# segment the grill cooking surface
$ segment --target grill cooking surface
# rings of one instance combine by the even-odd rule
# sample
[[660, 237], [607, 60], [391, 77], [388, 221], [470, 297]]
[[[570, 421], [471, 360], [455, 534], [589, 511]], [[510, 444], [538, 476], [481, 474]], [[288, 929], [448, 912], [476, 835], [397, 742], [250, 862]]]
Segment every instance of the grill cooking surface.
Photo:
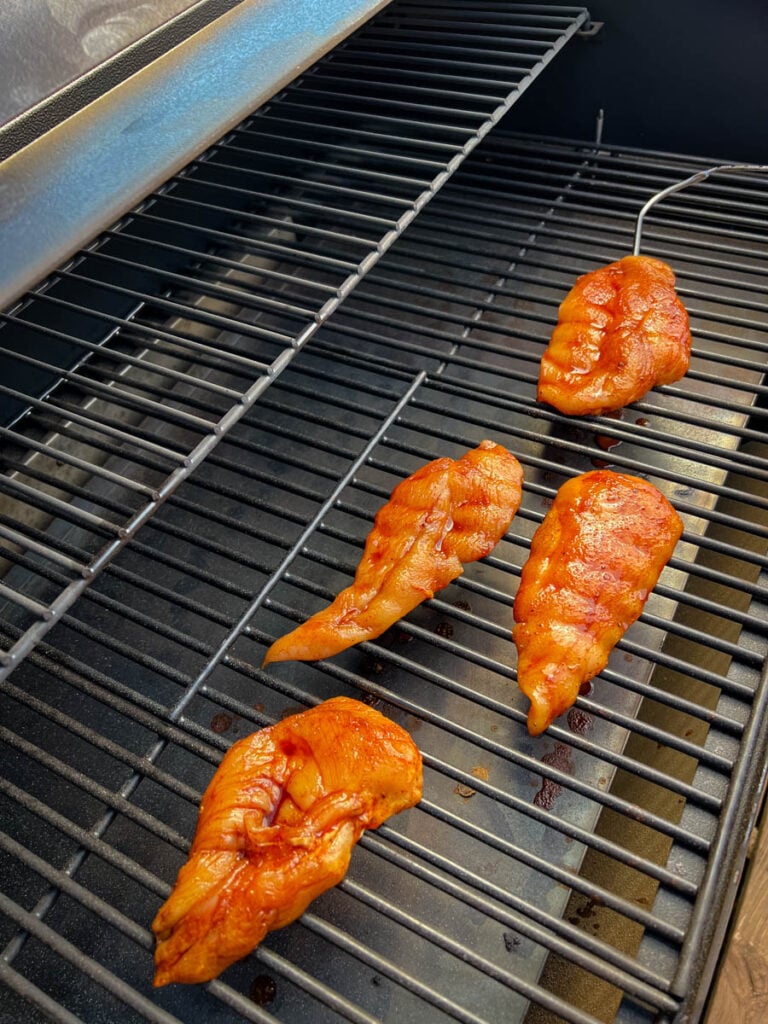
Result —
[[[215, 205], [219, 180], [202, 190], [219, 150], [126, 226], [158, 231], [147, 252], [173, 246], [175, 266], [154, 271], [151, 303], [130, 283], [129, 309], [108, 323], [109, 341], [61, 388], [14, 428], [27, 447], [6, 478], [14, 488], [45, 495], [54, 467], [28, 456], [35, 443], [68, 456], [44, 505], [50, 523], [0, 518], [14, 599], [6, 617], [9, 647], [24, 630], [17, 595], [44, 606], [93, 555], [103, 522], [142, 525], [2, 685], [5, 762], [2, 796], [3, 1019], [82, 1021], [435, 1022], [654, 1021], [694, 1010], [733, 874], [751, 821], [765, 757], [765, 386], [765, 179], [741, 175], [710, 181], [655, 207], [644, 229], [644, 252], [669, 260], [692, 318], [695, 354], [689, 376], [615, 417], [573, 422], [534, 402], [538, 363], [562, 297], [576, 275], [630, 251], [636, 211], [651, 194], [706, 164], [687, 158], [539, 138], [491, 135], [329, 319], [302, 318], [315, 336], [268, 389], [243, 385], [263, 344], [294, 354], [279, 325], [349, 273], [350, 232], [327, 227], [327, 198], [297, 184], [296, 202], [321, 205], [299, 227], [276, 200], [265, 204], [236, 238], [217, 221], [174, 229], [174, 202]], [[338, 693], [367, 700], [409, 729], [425, 755], [425, 799], [360, 842], [346, 880], [215, 983], [153, 991], [149, 925], [190, 845], [200, 794], [227, 745], [256, 728]], [[671, 498], [685, 520], [686, 533], [641, 619], [620, 643], [607, 669], [543, 738], [532, 741], [525, 729], [526, 703], [516, 691], [511, 605], [532, 534], [562, 481], [599, 464], [647, 476]], [[459, 454], [487, 436], [509, 447], [524, 463], [524, 506], [494, 553], [379, 639], [323, 663], [258, 667], [268, 643], [348, 584], [375, 512], [398, 481], [430, 457]], [[264, 131], [280, 153], [301, 119], [305, 162], [333, 170], [335, 186], [354, 189], [357, 151], [372, 153], [371, 125], [348, 132], [284, 107], [247, 125], [236, 143]], [[368, 187], [339, 206], [357, 227], [382, 214]], [[101, 275], [135, 243], [115, 234], [88, 258]], [[237, 408], [215, 450], [197, 448], [225, 407]], [[175, 460], [185, 471], [172, 493], [142, 516]], [[65, 273], [37, 308], [67, 310], [55, 288], [98, 272]], [[411, 153], [410, 143], [392, 140], [376, 172]], [[139, 380], [129, 354], [156, 361], [163, 372]], [[194, 345], [175, 366], [166, 359], [182, 338]], [[342, 59], [367, 61], [359, 35]]]
[[[0, 593], [13, 603], [12, 619], [24, 632], [10, 651], [0, 651], [0, 676], [12, 668], [177, 485], [203, 460], [415, 217], [495, 123], [586, 19], [584, 9], [563, 7], [533, 14], [526, 6], [478, 6], [469, 21], [460, 1], [441, 5], [441, 18], [433, 19], [429, 8], [403, 0], [391, 7], [146, 202], [116, 231], [107, 232], [10, 314], [0, 314], [1, 392], [9, 424], [32, 407], [23, 437], [9, 425], [2, 433], [10, 473], [0, 479], [1, 513], [37, 528], [41, 520], [59, 518], [81, 529], [82, 551], [73, 559], [0, 522], [3, 536], [58, 572], [61, 583], [39, 581], [34, 595], [5, 582]], [[68, 497], [91, 472], [113, 489], [110, 502], [89, 515]], [[102, 463], [113, 452], [121, 453], [120, 469], [109, 473]], [[280, 295], [286, 275], [294, 281], [291, 301]], [[320, 129], [322, 146], [311, 134]]]

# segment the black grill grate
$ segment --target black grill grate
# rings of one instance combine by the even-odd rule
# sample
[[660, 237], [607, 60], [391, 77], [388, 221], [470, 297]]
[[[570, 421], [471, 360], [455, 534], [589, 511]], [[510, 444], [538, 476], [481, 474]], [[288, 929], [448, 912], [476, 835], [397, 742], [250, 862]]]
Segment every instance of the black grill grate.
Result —
[[[468, 27], [459, 0], [443, 5], [443, 18], [431, 25], [422, 5], [402, 0], [387, 10], [146, 201], [115, 230], [108, 231], [0, 320], [5, 472], [0, 479], [0, 536], [61, 573], [60, 582], [40, 581], [34, 598], [7, 581], [0, 589], [23, 633], [10, 651], [0, 652], [0, 675], [9, 672], [180, 483], [203, 460], [384, 253], [508, 108], [587, 19], [584, 9], [562, 7], [531, 15], [527, 7], [478, 5], [476, 27]], [[16, 523], [30, 521], [33, 527], [50, 520], [79, 531], [81, 554], [66, 558]], [[459, 105], [456, 92], [418, 84], [426, 62], [436, 84], [475, 65], [481, 77]], [[383, 61], [399, 63], [398, 77], [373, 81], [358, 60], [371, 47]], [[110, 499], [87, 513], [80, 502], [95, 498], [90, 473], [112, 489]], [[404, 32], [420, 52], [400, 61], [400, 34]], [[303, 120], [324, 140], [301, 137]], [[117, 455], [121, 466], [107, 474], [103, 462]], [[482, 68], [492, 54], [495, 76], [488, 78]], [[13, 425], [24, 416], [23, 432]]]
[[[537, 363], [561, 298], [575, 275], [630, 251], [635, 212], [650, 193], [704, 165], [689, 158], [538, 138], [491, 135], [286, 369], [192, 468], [8, 679], [4, 679], [1, 867], [6, 1018], [106, 1021], [511, 1021], [681, 1020], [699, 1009], [717, 936], [760, 787], [765, 759], [766, 566], [765, 331], [762, 309], [768, 182], [745, 175], [706, 183], [655, 208], [646, 225], [645, 249], [672, 262], [694, 324], [693, 372], [621, 415], [573, 423], [534, 403]], [[149, 923], [181, 862], [194, 826], [197, 800], [222, 752], [234, 737], [339, 692], [374, 702], [413, 732], [426, 758], [425, 798], [418, 807], [362, 839], [346, 881], [212, 985], [152, 992]], [[198, 229], [214, 251], [189, 274], [191, 245], [157, 235], [186, 253], [161, 297], [109, 322], [110, 343], [12, 430], [70, 455], [71, 475], [26, 463], [23, 483], [38, 500], [52, 479], [51, 526], [1, 518], [9, 587], [42, 605], [92, 556], [91, 536], [122, 525], [196, 442], [199, 418], [214, 422], [227, 396], [169, 376], [136, 384], [128, 367], [116, 378], [109, 354], [191, 334], [205, 382], [237, 392], [249, 357], [335, 273], [347, 273], [349, 235], [326, 230], [321, 216], [298, 246], [283, 233], [237, 239], [219, 223]], [[525, 704], [515, 689], [510, 607], [532, 533], [561, 481], [598, 463], [646, 475], [668, 493], [686, 520], [685, 538], [647, 607], [589, 693], [539, 741], [525, 732]], [[379, 640], [321, 664], [258, 668], [266, 644], [349, 581], [374, 512], [398, 479], [435, 454], [456, 454], [487, 435], [509, 446], [525, 464], [525, 500], [509, 534], [489, 557]], [[372, 154], [377, 121], [349, 141], [314, 115], [343, 109], [312, 98], [332, 85], [301, 96], [303, 146], [337, 170], [353, 148]], [[213, 305], [254, 253], [262, 260], [264, 304], [251, 273], [248, 304]], [[266, 112], [243, 130], [296, 148], [294, 117]], [[378, 20], [370, 48], [363, 33], [321, 68], [333, 79], [337, 60], [366, 64], [387, 35]], [[182, 202], [169, 193], [126, 225], [163, 227]], [[103, 401], [116, 384], [140, 406], [127, 427]], [[374, 169], [382, 175], [408, 146], [394, 140]], [[378, 218], [378, 201], [367, 194], [345, 209]], [[80, 478], [73, 460], [87, 457], [102, 472]], [[9, 647], [26, 627], [11, 614], [6, 626]], [[51, 289], [37, 300], [68, 315]]]

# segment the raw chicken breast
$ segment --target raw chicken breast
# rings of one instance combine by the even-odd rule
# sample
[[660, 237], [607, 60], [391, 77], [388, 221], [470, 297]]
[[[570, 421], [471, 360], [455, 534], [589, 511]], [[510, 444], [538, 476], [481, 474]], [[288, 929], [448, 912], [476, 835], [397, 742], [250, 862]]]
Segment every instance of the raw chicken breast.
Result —
[[581, 686], [605, 668], [611, 651], [629, 626], [637, 619], [682, 533], [682, 521], [665, 497], [652, 484], [635, 477], [608, 471], [594, 471], [570, 480], [559, 489], [553, 504], [532, 538], [530, 555], [523, 568], [514, 607], [515, 624], [512, 635], [518, 651], [518, 685], [531, 701], [527, 725], [532, 736], [540, 733], [575, 702]]
[[619, 261], [581, 276], [560, 306], [559, 319], [541, 363], [537, 397], [567, 415], [599, 414], [620, 409], [642, 397], [653, 387], [678, 381], [687, 372], [690, 360], [691, 338], [687, 311], [675, 292], [673, 271], [663, 261], [644, 256], [627, 256]]
[[155, 985], [202, 982], [216, 977], [225, 967], [252, 951], [270, 930], [279, 928], [298, 918], [315, 897], [344, 878], [354, 845], [366, 828], [375, 828], [391, 815], [418, 803], [422, 790], [422, 758], [408, 733], [372, 708], [349, 698], [337, 697], [236, 742], [226, 754], [204, 794], [192, 848], [169, 897], [151, 925], [157, 937]]
[[518, 460], [503, 447], [485, 440], [457, 460], [442, 457], [427, 464], [396, 486], [388, 502], [377, 513], [352, 585], [339, 593], [333, 603], [272, 644], [263, 663], [291, 660], [315, 660], [330, 657], [363, 640], [374, 639], [419, 604], [462, 574], [463, 564], [487, 556], [505, 533], [521, 503], [522, 471]]

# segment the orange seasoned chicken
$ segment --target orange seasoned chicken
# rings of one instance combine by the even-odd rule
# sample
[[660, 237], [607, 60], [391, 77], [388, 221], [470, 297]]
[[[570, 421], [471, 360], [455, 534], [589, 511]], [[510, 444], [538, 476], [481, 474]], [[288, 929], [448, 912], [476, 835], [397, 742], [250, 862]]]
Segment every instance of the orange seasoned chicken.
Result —
[[376, 828], [391, 815], [418, 803], [423, 788], [421, 755], [407, 732], [372, 708], [349, 698], [337, 697], [234, 743], [226, 754], [203, 796], [196, 832], [187, 863], [181, 869], [173, 890], [152, 924], [157, 939], [155, 985], [202, 982], [216, 977], [225, 967], [252, 951], [270, 930], [278, 929], [299, 917], [314, 898], [343, 879], [354, 847], [365, 828]]
[[688, 315], [674, 288], [675, 278], [671, 269], [662, 261], [644, 256], [628, 256], [616, 262], [579, 277], [559, 308], [559, 319], [541, 363], [537, 397], [565, 414], [574, 415], [598, 414], [618, 410], [639, 399], [655, 386], [680, 380], [688, 370], [691, 345]]
[[289, 660], [315, 660], [330, 657], [359, 642], [375, 638], [427, 598], [461, 575], [464, 563], [486, 557], [506, 532], [520, 504], [523, 473], [517, 459], [501, 446], [485, 440], [475, 449], [464, 454], [460, 459], [440, 458], [427, 464], [396, 486], [388, 502], [377, 513], [352, 585], [339, 593], [333, 603], [275, 642], [267, 652], [264, 663]]
[[528, 719], [529, 733], [538, 735], [575, 702], [581, 686], [605, 668], [612, 649], [639, 614], [682, 533], [682, 521], [665, 497], [652, 484], [635, 477], [607, 471], [594, 471], [572, 479], [559, 489], [553, 504], [534, 535], [514, 605], [515, 624], [512, 635], [518, 651], [518, 685], [531, 701]]

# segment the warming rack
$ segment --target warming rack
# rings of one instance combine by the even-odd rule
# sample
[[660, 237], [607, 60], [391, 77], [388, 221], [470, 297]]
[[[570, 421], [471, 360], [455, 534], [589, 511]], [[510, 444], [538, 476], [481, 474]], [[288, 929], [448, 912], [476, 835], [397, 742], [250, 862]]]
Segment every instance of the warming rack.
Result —
[[[427, 204], [491, 128], [588, 19], [583, 8], [515, 5], [444, 3], [438, 19], [421, 2], [398, 0], [148, 199], [0, 317], [1, 393], [5, 415], [2, 433], [5, 472], [0, 477], [0, 535], [41, 567], [37, 586], [20, 590], [6, 577], [0, 588], [10, 622], [22, 629], [17, 641], [0, 655], [0, 679], [14, 667], [242, 417]], [[76, 558], [32, 534], [48, 522], [85, 531]], [[89, 513], [83, 508], [84, 480], [92, 474], [97, 485], [116, 486], [111, 505]], [[281, 292], [288, 273], [297, 291], [289, 303]], [[120, 469], [106, 470], [104, 461], [120, 452]], [[24, 246], [24, 239], [3, 239], [5, 249]], [[250, 310], [248, 321], [236, 312], [242, 305]]]
[[[575, 275], [630, 251], [636, 212], [651, 193], [713, 161], [599, 145], [493, 134], [280, 377], [156, 513], [5, 683], [3, 738], [13, 752], [2, 788], [15, 832], [4, 839], [5, 980], [52, 1019], [327, 1021], [567, 1021], [579, 1024], [694, 1020], [701, 1008], [761, 792], [766, 758], [766, 585], [765, 306], [766, 181], [748, 176], [711, 182], [655, 208], [644, 230], [645, 250], [672, 262], [694, 327], [694, 361], [685, 381], [655, 391], [621, 416], [572, 421], [534, 403], [536, 367], [563, 293]], [[151, 992], [149, 923], [188, 845], [200, 793], [221, 753], [233, 738], [338, 692], [372, 701], [411, 730], [426, 755], [425, 801], [362, 841], [346, 881], [212, 986]], [[686, 521], [684, 540], [638, 622], [575, 710], [535, 742], [525, 732], [525, 704], [515, 690], [510, 606], [531, 535], [562, 480], [603, 463], [648, 477], [668, 493]], [[396, 481], [431, 456], [454, 453], [491, 435], [518, 453], [527, 474], [523, 507], [497, 551], [383, 637], [324, 663], [258, 669], [266, 644], [348, 582], [373, 515]], [[71, 495], [89, 515], [122, 502], [107, 480]], [[272, 264], [286, 302], [299, 302], [306, 286], [289, 258]], [[15, 568], [60, 583], [60, 571], [8, 547]], [[55, 550], [76, 560], [88, 530], [58, 534]], [[236, 330], [264, 318], [243, 306]], [[212, 282], [226, 279], [214, 260], [205, 266]], [[322, 254], [337, 259], [342, 242], [330, 239]], [[49, 533], [32, 528], [34, 541], [50, 545]]]

